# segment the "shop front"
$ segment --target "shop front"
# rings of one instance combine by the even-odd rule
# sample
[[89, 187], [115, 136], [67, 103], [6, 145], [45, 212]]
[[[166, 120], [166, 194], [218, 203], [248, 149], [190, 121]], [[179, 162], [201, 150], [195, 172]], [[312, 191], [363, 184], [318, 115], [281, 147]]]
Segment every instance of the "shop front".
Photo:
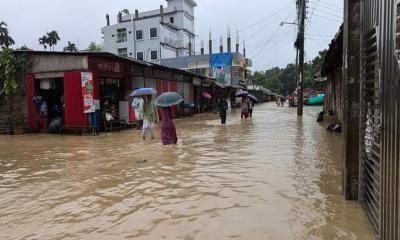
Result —
[[[195, 93], [195, 86], [198, 92], [203, 86], [211, 88], [207, 91], [212, 91], [210, 83], [205, 84], [205, 79], [184, 71], [153, 64], [125, 58], [106, 53], [68, 53], [31, 51], [26, 53], [30, 54], [33, 64], [25, 78], [26, 94], [26, 113], [28, 120], [27, 130], [36, 132], [49, 131], [59, 132], [60, 128], [65, 129], [86, 129], [107, 130], [107, 126], [114, 125], [125, 127], [136, 123], [135, 115], [131, 105], [132, 100], [129, 96], [133, 90], [143, 87], [151, 87], [157, 90], [158, 94], [171, 91], [180, 93], [185, 100], [183, 105], [195, 103], [196, 93], [199, 97], [201, 92]], [[182, 106], [174, 107], [174, 113], [178, 112]]]

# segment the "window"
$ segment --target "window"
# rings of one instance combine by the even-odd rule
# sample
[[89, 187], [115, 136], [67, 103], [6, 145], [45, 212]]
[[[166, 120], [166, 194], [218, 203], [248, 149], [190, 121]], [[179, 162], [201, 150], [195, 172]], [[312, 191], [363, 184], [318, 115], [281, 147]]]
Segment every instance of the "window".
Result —
[[157, 28], [150, 28], [150, 38], [152, 39], [153, 38], [157, 38], [158, 37], [158, 33]]
[[119, 49], [118, 50], [118, 54], [119, 56], [128, 57], [128, 53], [127, 48], [121, 48]]
[[143, 40], [143, 30], [137, 30], [136, 33], [136, 40]]
[[126, 28], [122, 28], [124, 29], [118, 29], [117, 32], [117, 43], [124, 42], [128, 41], [127, 40], [127, 35]]
[[154, 50], [150, 52], [151, 54], [151, 60], [158, 60], [158, 51], [156, 50]]
[[136, 58], [141, 61], [144, 61], [144, 52], [137, 52], [137, 57]]
[[174, 17], [170, 17], [170, 23], [174, 24]]

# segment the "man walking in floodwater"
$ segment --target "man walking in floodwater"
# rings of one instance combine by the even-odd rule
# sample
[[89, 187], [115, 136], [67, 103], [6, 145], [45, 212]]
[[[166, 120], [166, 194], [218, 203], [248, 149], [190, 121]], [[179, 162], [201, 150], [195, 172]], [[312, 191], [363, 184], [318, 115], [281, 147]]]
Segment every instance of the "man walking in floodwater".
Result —
[[218, 100], [217, 107], [218, 108], [221, 121], [221, 124], [224, 125], [226, 124], [226, 119], [227, 115], [228, 105], [227, 101], [223, 98], [221, 98]]

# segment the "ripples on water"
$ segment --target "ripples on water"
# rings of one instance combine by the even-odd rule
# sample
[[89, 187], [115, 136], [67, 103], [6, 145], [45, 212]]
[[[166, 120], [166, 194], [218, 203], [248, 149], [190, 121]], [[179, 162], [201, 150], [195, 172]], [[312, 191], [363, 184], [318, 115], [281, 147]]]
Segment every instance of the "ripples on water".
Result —
[[46, 135], [0, 136], [0, 239], [172, 239], [344, 239], [373, 239], [370, 228], [362, 211], [356, 203], [344, 201], [341, 192], [340, 136], [328, 133], [314, 121], [319, 108], [307, 108], [304, 119], [297, 119], [295, 109], [278, 108], [271, 104], [257, 106], [253, 120], [241, 121], [237, 114], [229, 116], [227, 127], [220, 126], [216, 115], [199, 116], [177, 121], [178, 134], [181, 140], [177, 146], [161, 146], [158, 139], [149, 143], [143, 143], [135, 130], [112, 134], [104, 134], [99, 137], [66, 137]]

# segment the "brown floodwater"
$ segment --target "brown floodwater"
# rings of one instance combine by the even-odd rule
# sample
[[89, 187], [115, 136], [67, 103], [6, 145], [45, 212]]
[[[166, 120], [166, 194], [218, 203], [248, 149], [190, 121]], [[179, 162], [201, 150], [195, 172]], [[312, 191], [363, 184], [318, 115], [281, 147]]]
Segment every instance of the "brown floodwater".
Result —
[[0, 136], [0, 240], [29, 239], [78, 239], [144, 239], [148, 240], [167, 239], [201, 240], [242, 239], [248, 240], [271, 239], [329, 239], [374, 239], [371, 228], [362, 210], [357, 203], [345, 201], [341, 193], [340, 135], [329, 133], [315, 121], [319, 108], [306, 108], [303, 120], [296, 117], [296, 109], [278, 108], [273, 104], [257, 105], [253, 120], [241, 121], [238, 114], [229, 114], [227, 127], [220, 126], [217, 115], [203, 115], [176, 121], [180, 140], [178, 146], [162, 146], [158, 139], [143, 143], [137, 130], [132, 130], [92, 137], [46, 135]]

